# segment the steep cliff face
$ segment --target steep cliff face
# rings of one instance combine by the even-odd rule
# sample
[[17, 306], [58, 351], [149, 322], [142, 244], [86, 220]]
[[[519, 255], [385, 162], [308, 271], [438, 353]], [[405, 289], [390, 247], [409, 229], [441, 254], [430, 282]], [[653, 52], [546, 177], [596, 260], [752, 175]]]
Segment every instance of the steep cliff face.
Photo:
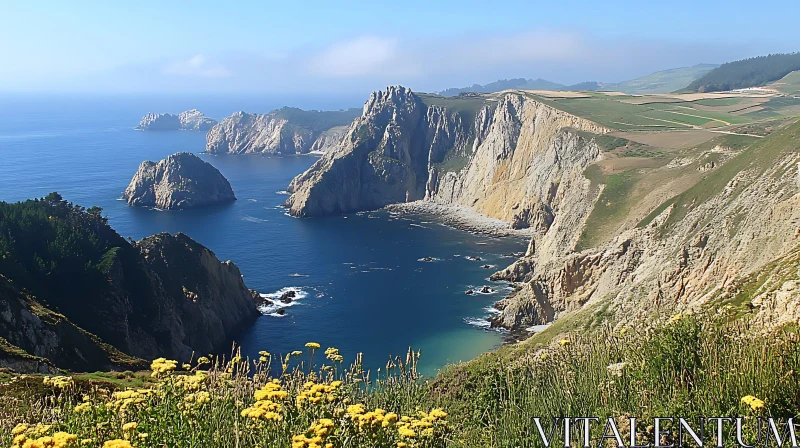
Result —
[[420, 97], [403, 87], [390, 87], [386, 91], [373, 93], [365, 105], [361, 117], [351, 125], [339, 146], [321, 159], [307, 171], [293, 180], [289, 188], [292, 195], [287, 202], [291, 215], [312, 216], [372, 209], [395, 203], [422, 200], [469, 206], [488, 216], [506, 221], [518, 228], [532, 228], [532, 232], [545, 237], [536, 243], [539, 251], [566, 252], [578, 241], [573, 229], [581, 224], [590, 210], [597, 193], [590, 191], [589, 181], [581, 175], [585, 168], [602, 157], [599, 148], [584, 132], [605, 133], [607, 129], [592, 122], [552, 108], [522, 94], [511, 93], [492, 97], [445, 102], [437, 97]]
[[[106, 370], [139, 367], [145, 367], [144, 362], [124, 354], [110, 345], [104, 343], [96, 336], [77, 326], [64, 316], [49, 309], [27, 293], [16, 287], [10, 279], [0, 275], [0, 339], [5, 340], [5, 344], [0, 343], [0, 367], [12, 368], [17, 371], [52, 372], [56, 364], [62, 368], [78, 370], [91, 366]], [[51, 360], [57, 360], [55, 365]]]
[[[172, 235], [164, 233], [145, 238], [135, 244], [141, 256], [152, 290], [144, 292], [150, 297], [149, 303], [139, 307], [141, 314], [137, 313], [134, 320], [128, 319], [123, 331], [127, 342], [127, 352], [146, 359], [171, 354], [178, 359], [187, 359], [193, 351], [200, 353], [217, 351], [231, 341], [244, 325], [259, 315], [251, 291], [245, 285], [238, 267], [230, 261], [221, 262], [210, 250], [183, 234]], [[130, 282], [124, 269], [120, 271], [113, 268], [109, 271], [117, 293], [128, 300], [135, 299], [125, 288]]]
[[[800, 263], [797, 165], [800, 122], [781, 130], [742, 152], [713, 149], [713, 162], [700, 163], [711, 154], [707, 151], [656, 163], [663, 186], [649, 184], [653, 194], [637, 192], [643, 199], [634, 212], [613, 203], [627, 200], [613, 191], [605, 194], [609, 177], [604, 174], [590, 182], [588, 172], [604, 172], [613, 158], [628, 157], [601, 149], [599, 143], [610, 129], [547, 105], [522, 91], [444, 99], [430, 95], [417, 95], [399, 86], [373, 94], [336, 148], [291, 182], [287, 205], [294, 216], [312, 216], [352, 212], [417, 200], [464, 206], [531, 232], [532, 238], [526, 255], [491, 278], [516, 282], [516, 291], [496, 304], [501, 313], [492, 319], [494, 325], [520, 331], [532, 325], [545, 324], [576, 310], [613, 314], [621, 320], [645, 320], [671, 311], [740, 302], [752, 292], [756, 296], [750, 305], [762, 321], [797, 321], [800, 301], [800, 280], [795, 279]], [[613, 237], [595, 238], [594, 247], [581, 251], [583, 238], [598, 221], [609, 228]], [[650, 166], [650, 160], [617, 159], [617, 166]], [[669, 176], [682, 171], [687, 186]], [[590, 220], [595, 209], [607, 221]]]
[[158, 162], [146, 161], [142, 163], [123, 194], [124, 199], [132, 206], [151, 206], [166, 210], [191, 208], [235, 201], [235, 196], [228, 180], [213, 166], [191, 153], [178, 153]]
[[310, 169], [293, 180], [288, 189], [292, 194], [287, 203], [294, 216], [311, 216], [350, 212], [381, 207], [388, 204], [417, 200], [425, 197], [429, 160], [440, 161], [448, 149], [465, 146], [469, 135], [459, 115], [449, 114], [441, 107], [428, 107], [407, 88], [393, 87], [381, 92], [373, 93], [365, 105], [361, 117], [353, 122], [339, 145], [314, 164]]
[[139, 124], [135, 129], [140, 130], [162, 131], [165, 130], [180, 130], [203, 131], [208, 130], [217, 123], [214, 119], [207, 117], [201, 112], [196, 109], [192, 109], [184, 112], [177, 115], [166, 113], [159, 114], [149, 113], [143, 117]]
[[596, 305], [615, 314], [622, 321], [657, 319], [657, 310], [697, 310], [704, 306], [718, 307], [724, 304], [748, 305], [758, 320], [767, 323], [798, 322], [800, 302], [797, 273], [800, 268], [800, 235], [797, 224], [800, 220], [800, 186], [797, 168], [800, 161], [800, 126], [800, 122], [776, 133], [742, 152], [687, 191], [666, 202], [637, 227], [624, 232], [608, 243], [589, 250], [557, 256], [530, 254], [503, 271], [495, 274], [494, 278], [522, 282], [516, 291], [497, 305], [503, 312], [493, 320], [495, 325], [517, 330], [533, 325], [551, 322], [562, 313]]
[[207, 353], [225, 349], [242, 327], [259, 315], [252, 291], [247, 288], [237, 267], [229, 261], [222, 262], [209, 250], [185, 235], [158, 234], [135, 243], [128, 242], [111, 229], [95, 209], [85, 210], [57, 198], [14, 204], [0, 203], [2, 222], [0, 277], [0, 365], [5, 357], [17, 363], [24, 361], [32, 368], [31, 360], [47, 358], [54, 366], [76, 370], [119, 369], [144, 365], [144, 360], [163, 356], [186, 361], [193, 353]]
[[337, 144], [343, 133], [341, 127], [349, 123], [356, 115], [354, 111], [308, 111], [292, 108], [283, 108], [264, 114], [253, 114], [238, 112], [224, 119], [210, 130], [207, 136], [206, 152], [216, 154], [303, 154], [313, 151], [323, 152]]

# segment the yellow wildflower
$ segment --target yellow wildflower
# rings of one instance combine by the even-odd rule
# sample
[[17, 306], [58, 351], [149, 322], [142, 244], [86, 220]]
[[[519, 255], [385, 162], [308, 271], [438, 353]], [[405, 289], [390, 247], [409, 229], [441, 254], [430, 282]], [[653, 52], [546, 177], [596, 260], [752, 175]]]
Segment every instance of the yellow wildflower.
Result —
[[741, 402], [747, 405], [754, 411], [755, 411], [765, 408], [765, 402], [762, 400], [755, 397], [756, 396], [748, 395], [741, 399]]
[[55, 376], [51, 377], [44, 377], [43, 384], [51, 386], [55, 388], [64, 389], [71, 386], [75, 383], [72, 378], [68, 376]]
[[130, 423], [126, 423], [122, 426], [122, 430], [125, 431], [130, 431], [135, 430], [138, 426], [137, 422], [128, 422]]
[[402, 426], [398, 428], [398, 434], [399, 434], [404, 437], [411, 438], [417, 437], [416, 436], [416, 432], [406, 426]]
[[110, 440], [105, 442], [103, 446], [103, 448], [132, 448], [132, 446], [130, 442], [126, 440], [118, 439], [113, 439], [115, 440]]
[[305, 347], [313, 349], [318, 349], [321, 347], [320, 344], [319, 344], [315, 342], [309, 342], [305, 344]]
[[91, 403], [89, 402], [84, 402], [74, 407], [73, 411], [76, 413], [81, 413], [89, 411], [91, 407]]
[[559, 343], [561, 346], [565, 346], [571, 344], [571, 343], [570, 339], [566, 338], [564, 338], [560, 340]]
[[177, 368], [177, 361], [172, 360], [168, 360], [164, 358], [158, 358], [151, 362], [151, 366], [152, 376], [154, 377], [173, 371]]
[[21, 423], [19, 424], [18, 424], [12, 429], [11, 434], [15, 436], [24, 433], [29, 427], [29, 425], [25, 423]]

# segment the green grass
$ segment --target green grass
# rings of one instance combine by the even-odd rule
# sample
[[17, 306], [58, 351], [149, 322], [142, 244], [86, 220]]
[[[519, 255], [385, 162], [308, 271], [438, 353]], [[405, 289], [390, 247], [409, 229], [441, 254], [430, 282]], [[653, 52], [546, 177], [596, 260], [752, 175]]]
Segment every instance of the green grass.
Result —
[[591, 165], [584, 172], [584, 176], [589, 179], [593, 188], [598, 188], [603, 185], [603, 191], [597, 199], [585, 225], [577, 246], [575, 250], [581, 250], [595, 246], [604, 240], [607, 233], [614, 230], [613, 226], [625, 217], [630, 207], [628, 197], [631, 192], [636, 181], [635, 170], [630, 170], [617, 174], [604, 174], [599, 166]]
[[[765, 401], [772, 416], [785, 418], [796, 415], [800, 389], [795, 368], [800, 362], [800, 350], [795, 343], [796, 335], [788, 328], [765, 337], [748, 336], [746, 320], [731, 320], [728, 310], [720, 315], [685, 317], [659, 327], [652, 333], [627, 327], [624, 335], [610, 328], [581, 337], [574, 334], [562, 336], [571, 342], [564, 346], [543, 341], [537, 344], [523, 343], [525, 347], [509, 346], [476, 362], [452, 367], [442, 373], [433, 386], [442, 403], [463, 421], [465, 446], [539, 446], [532, 417], [586, 416], [615, 417], [631, 414], [643, 422], [655, 416], [680, 415], [690, 418], [706, 415], [755, 415], [753, 411], [741, 404], [741, 397], [752, 394]], [[623, 363], [621, 376], [609, 372], [609, 365]], [[638, 430], [642, 439], [650, 438], [645, 423]]]
[[783, 78], [775, 82], [771, 87], [775, 88], [784, 93], [792, 95], [800, 95], [800, 70], [789, 73]]
[[[532, 417], [592, 416], [607, 417], [636, 416], [641, 425], [636, 427], [638, 441], [653, 442], [648, 426], [654, 417], [676, 415], [691, 419], [710, 415], [795, 417], [800, 403], [800, 349], [796, 327], [789, 326], [766, 333], [752, 333], [747, 315], [727, 305], [714, 312], [661, 318], [650, 328], [616, 325], [608, 301], [560, 319], [547, 330], [522, 343], [504, 346], [471, 362], [448, 366], [432, 382], [419, 378], [415, 372], [417, 354], [396, 361], [378, 376], [361, 371], [358, 359], [346, 370], [338, 362], [325, 362], [323, 353], [286, 358], [291, 367], [279, 376], [280, 388], [288, 397], [270, 399], [282, 417], [278, 421], [244, 415], [260, 401], [253, 393], [272, 381], [269, 366], [259, 362], [215, 362], [200, 373], [200, 365], [187, 372], [163, 373], [155, 379], [143, 376], [142, 383], [118, 383], [136, 376], [126, 373], [77, 375], [65, 390], [44, 384], [42, 376], [15, 377], [0, 385], [0, 445], [11, 445], [11, 429], [18, 423], [46, 423], [55, 425], [46, 432], [66, 431], [82, 439], [94, 439], [87, 446], [102, 446], [102, 441], [129, 438], [144, 446], [198, 447], [203, 446], [288, 446], [294, 436], [313, 437], [308, 428], [330, 418], [334, 431], [323, 434], [321, 441], [336, 448], [355, 447], [398, 446], [396, 442], [415, 443], [420, 447], [539, 447]], [[416, 427], [415, 437], [404, 437], [394, 425], [358, 426], [361, 413], [349, 410], [348, 405], [360, 402], [366, 411], [379, 409], [421, 419], [420, 410], [445, 409], [447, 426], [435, 424], [430, 438], [420, 435], [424, 426]], [[319, 404], [298, 405], [297, 398], [310, 389], [306, 381], [328, 388], [337, 377], [344, 382]], [[128, 404], [124, 412], [117, 411], [125, 399], [110, 393], [131, 387], [142, 400]], [[764, 408], [754, 410], [740, 401], [747, 394], [764, 401]], [[86, 401], [85, 412], [74, 412], [75, 407]], [[124, 423], [137, 422], [135, 429], [123, 429]]]
[[695, 104], [712, 107], [729, 106], [735, 105], [739, 104], [742, 100], [741, 98], [720, 98], [718, 99], [704, 99], [695, 101], [691, 104]]

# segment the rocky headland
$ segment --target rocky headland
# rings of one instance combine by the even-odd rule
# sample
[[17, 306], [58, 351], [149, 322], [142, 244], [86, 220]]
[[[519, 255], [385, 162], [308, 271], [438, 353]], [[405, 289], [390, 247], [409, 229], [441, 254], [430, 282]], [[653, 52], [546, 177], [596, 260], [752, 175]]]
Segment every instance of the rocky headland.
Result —
[[263, 114], [252, 114], [241, 111], [233, 114], [211, 128], [207, 135], [206, 152], [213, 154], [276, 154], [281, 155], [315, 153], [324, 153], [337, 145], [341, 139], [348, 124], [358, 115], [358, 110], [354, 109], [339, 111], [309, 111], [286, 107]]
[[237, 200], [229, 182], [217, 169], [194, 154], [185, 152], [171, 155], [158, 162], [148, 161], [142, 162], [137, 172], [124, 192], [123, 197], [131, 206], [148, 206], [166, 210], [192, 208], [231, 202]]
[[[611, 129], [557, 108], [557, 104], [519, 90], [446, 99], [436, 95], [418, 94], [400, 86], [373, 93], [360, 116], [351, 125], [338, 145], [290, 183], [287, 206], [291, 215], [302, 217], [349, 213], [386, 207], [395, 212], [409, 210], [436, 213], [460, 229], [492, 233], [526, 232], [531, 238], [527, 252], [511, 266], [494, 274], [491, 279], [514, 283], [515, 291], [497, 303], [492, 325], [518, 333], [582, 311], [584, 316], [613, 314], [617, 322], [642, 321], [677, 310], [690, 311], [738, 300], [743, 291], [756, 288], [751, 306], [759, 323], [797, 322], [800, 317], [800, 288], [788, 273], [798, 262], [798, 194], [796, 142], [800, 141], [800, 123], [786, 126], [741, 152], [723, 158], [699, 147], [685, 164], [629, 158], [607, 145]], [[618, 185], [626, 177], [609, 175], [615, 168], [634, 162], [643, 167], [630, 173], [650, 173], [661, 181], [645, 185]], [[627, 196], [631, 188], [639, 188], [637, 200]]]
[[182, 112], [177, 115], [166, 113], [157, 114], [149, 113], [143, 117], [139, 124], [135, 129], [140, 130], [158, 131], [177, 130], [204, 131], [208, 130], [218, 122], [214, 119], [207, 117], [201, 112], [196, 109], [193, 109]]
[[210, 250], [183, 234], [159, 234], [135, 242], [126, 240], [110, 228], [98, 208], [84, 209], [52, 196], [45, 199], [14, 204], [0, 203], [4, 218], [1, 230], [11, 239], [3, 239], [0, 284], [0, 367], [9, 367], [19, 371], [42, 372], [62, 368], [78, 371], [143, 368], [147, 360], [164, 356], [186, 362], [194, 353], [212, 353], [226, 348], [238, 330], [258, 316], [256, 294], [245, 286], [239, 269], [230, 261], [220, 261]]

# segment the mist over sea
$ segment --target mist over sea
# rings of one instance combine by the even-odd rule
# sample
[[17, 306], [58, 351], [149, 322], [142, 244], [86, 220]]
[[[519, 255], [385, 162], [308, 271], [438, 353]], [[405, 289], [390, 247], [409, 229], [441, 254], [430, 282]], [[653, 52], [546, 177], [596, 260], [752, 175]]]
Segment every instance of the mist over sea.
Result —
[[[204, 132], [140, 132], [133, 129], [146, 112], [180, 112], [193, 107], [218, 120], [235, 111], [264, 112], [286, 105], [319, 109], [359, 108], [365, 98], [323, 98], [233, 97], [79, 96], [17, 95], [0, 97], [0, 200], [12, 202], [41, 196], [56, 190], [68, 200], [83, 206], [102, 206], [113, 228], [126, 237], [139, 238], [159, 232], [183, 232], [210, 248], [221, 260], [231, 259], [239, 266], [249, 287], [274, 297], [292, 288], [300, 298], [281, 315], [263, 315], [249, 328], [243, 328], [238, 339], [246, 355], [255, 356], [260, 349], [276, 354], [301, 349], [308, 340], [339, 348], [347, 363], [359, 352], [363, 352], [366, 366], [374, 369], [385, 364], [389, 355], [403, 355], [409, 346], [422, 351], [421, 368], [428, 375], [448, 362], [467, 360], [500, 344], [502, 334], [484, 329], [490, 305], [506, 293], [504, 284], [491, 284], [486, 278], [494, 271], [480, 268], [484, 263], [503, 267], [514, 259], [502, 255], [525, 249], [525, 240], [482, 237], [452, 229], [430, 221], [394, 217], [385, 212], [312, 219], [291, 219], [280, 206], [287, 197], [284, 191], [290, 180], [313, 164], [315, 156], [270, 157], [260, 156], [201, 156], [227, 176], [239, 200], [229, 205], [186, 211], [169, 212], [129, 207], [119, 198], [142, 160], [158, 160], [179, 150], [197, 153], [204, 151]], [[464, 290], [490, 284], [498, 293], [467, 296]], [[467, 260], [465, 256], [481, 256], [481, 262]], [[417, 261], [424, 257], [435, 257], [433, 262]]]

